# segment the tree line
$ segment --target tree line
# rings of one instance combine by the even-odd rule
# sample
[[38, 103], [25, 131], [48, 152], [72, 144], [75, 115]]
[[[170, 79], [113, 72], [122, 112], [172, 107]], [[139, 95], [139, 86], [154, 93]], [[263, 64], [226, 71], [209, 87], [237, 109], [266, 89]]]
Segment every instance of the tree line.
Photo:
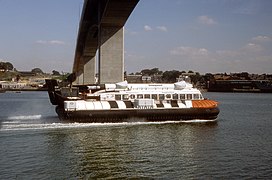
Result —
[[[153, 78], [157, 80], [155, 81], [162, 82], [176, 82], [180, 75], [185, 75], [187, 74], [190, 78], [193, 84], [199, 82], [204, 81], [203, 76], [200, 75], [199, 72], [195, 72], [191, 70], [187, 71], [187, 72], [183, 70], [183, 71], [176, 70], [166, 71], [162, 71], [158, 69], [160, 68], [153, 68], [151, 69], [144, 69], [139, 72], [133, 73], [128, 74], [131, 75], [136, 75], [147, 76], [156, 77], [158, 78]], [[126, 77], [126, 73], [125, 71], [125, 75]]]
[[[17, 72], [17, 70], [13, 65], [11, 62], [0, 62], [0, 70], [3, 71], [13, 71]], [[36, 67], [34, 68], [29, 72], [31, 72], [37, 74], [44, 74], [43, 70], [40, 68]], [[62, 75], [58, 72], [60, 71], [53, 70], [52, 73], [52, 75], [58, 76]]]
[[0, 62], [0, 69], [6, 71], [10, 71], [14, 69], [12, 68], [14, 68], [12, 63], [8, 62]]

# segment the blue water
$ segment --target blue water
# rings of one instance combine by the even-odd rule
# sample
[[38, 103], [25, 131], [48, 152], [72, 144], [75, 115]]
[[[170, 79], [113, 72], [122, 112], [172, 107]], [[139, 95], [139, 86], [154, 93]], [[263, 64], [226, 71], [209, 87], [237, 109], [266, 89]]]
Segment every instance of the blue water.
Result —
[[137, 123], [89, 123], [85, 124], [60, 122], [55, 113], [54, 108], [50, 103], [46, 92], [27, 92], [17, 93], [10, 92], [0, 94], [0, 179], [128, 179], [237, 179], [271, 179], [272, 175], [272, 94], [207, 93], [203, 96], [219, 101], [221, 111], [217, 123], [180, 123], [176, 122], [148, 123], [141, 122]]

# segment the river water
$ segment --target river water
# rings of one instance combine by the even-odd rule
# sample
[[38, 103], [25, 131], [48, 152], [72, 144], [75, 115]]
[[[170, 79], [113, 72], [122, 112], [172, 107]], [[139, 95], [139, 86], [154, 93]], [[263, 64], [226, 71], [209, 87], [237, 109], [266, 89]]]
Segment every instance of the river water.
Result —
[[46, 92], [24, 92], [18, 93], [9, 92], [0, 94], [0, 179], [128, 179], [259, 179], [272, 179], [272, 94], [205, 93], [203, 96], [219, 101], [221, 111], [217, 123], [201, 123], [197, 122], [191, 123], [166, 122], [160, 123], [120, 123], [116, 124], [108, 123], [101, 124], [93, 123], [82, 124], [78, 123], [64, 123], [59, 121], [55, 113], [54, 108], [50, 103]]

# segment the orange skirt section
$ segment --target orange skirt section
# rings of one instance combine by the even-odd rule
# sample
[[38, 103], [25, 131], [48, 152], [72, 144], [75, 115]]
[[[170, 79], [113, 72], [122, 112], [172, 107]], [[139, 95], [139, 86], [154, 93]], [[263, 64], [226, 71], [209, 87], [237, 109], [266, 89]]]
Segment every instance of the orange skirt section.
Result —
[[192, 100], [192, 106], [195, 108], [213, 108], [217, 107], [218, 103], [218, 102], [211, 100], [203, 99], [205, 100]]

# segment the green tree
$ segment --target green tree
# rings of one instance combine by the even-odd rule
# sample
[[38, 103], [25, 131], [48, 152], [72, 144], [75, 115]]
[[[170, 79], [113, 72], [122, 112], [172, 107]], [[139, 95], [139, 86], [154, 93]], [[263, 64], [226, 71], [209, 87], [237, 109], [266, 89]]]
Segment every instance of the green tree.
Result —
[[14, 66], [13, 67], [12, 63], [8, 62], [6, 62], [6, 66], [7, 70], [11, 70], [9, 71], [13, 70]]
[[39, 74], [43, 74], [43, 71], [39, 68], [35, 68], [31, 70], [32, 73]]
[[163, 81], [165, 82], [172, 83], [177, 81], [176, 79], [178, 78], [181, 73], [180, 72], [176, 70], [171, 70], [173, 71], [165, 71], [162, 76]]
[[144, 69], [141, 71], [142, 75], [148, 75], [149, 76], [162, 74], [162, 71], [159, 70], [159, 68], [154, 68], [150, 69]]
[[5, 71], [5, 67], [4, 62], [0, 62], [0, 69], [4, 69]]
[[56, 76], [60, 76], [60, 73], [58, 71], [54, 70], [52, 71], [52, 75]]
[[196, 83], [203, 81], [203, 77], [201, 76], [199, 72], [195, 72], [197, 73], [194, 75], [190, 75], [191, 82], [194, 84], [198, 84]]
[[163, 73], [163, 72], [158, 69], [160, 68], [155, 68], [151, 69], [152, 76], [153, 75], [159, 75]]
[[14, 67], [13, 66], [10, 62], [0, 62], [0, 69], [4, 69], [5, 71], [9, 71], [13, 70]]
[[150, 77], [151, 74], [151, 70], [149, 69], [143, 69], [141, 72], [142, 75], [149, 75]]

